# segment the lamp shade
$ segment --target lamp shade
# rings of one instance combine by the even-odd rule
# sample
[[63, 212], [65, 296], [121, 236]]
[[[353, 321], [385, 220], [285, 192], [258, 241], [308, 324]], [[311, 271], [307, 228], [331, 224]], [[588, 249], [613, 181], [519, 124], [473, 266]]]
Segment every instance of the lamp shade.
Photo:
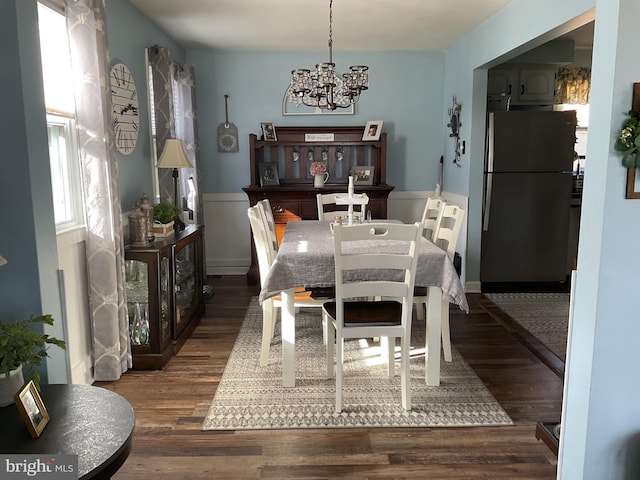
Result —
[[7, 260], [5, 258], [0, 255], [0, 266], [2, 266], [6, 264], [7, 264]]
[[187, 157], [180, 139], [167, 139], [165, 142], [164, 148], [157, 165], [158, 168], [193, 168], [192, 164]]

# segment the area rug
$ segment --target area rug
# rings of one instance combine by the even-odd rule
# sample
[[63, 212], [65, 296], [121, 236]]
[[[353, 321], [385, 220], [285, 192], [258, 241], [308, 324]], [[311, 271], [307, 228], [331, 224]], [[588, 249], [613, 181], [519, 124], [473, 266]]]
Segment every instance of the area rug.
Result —
[[255, 297], [251, 303], [203, 425], [202, 430], [277, 429], [357, 427], [439, 427], [511, 425], [512, 421], [457, 351], [453, 351], [452, 363], [442, 361], [441, 386], [428, 388], [424, 381], [424, 324], [414, 324], [413, 352], [411, 363], [412, 410], [408, 412], [402, 410], [400, 396], [399, 358], [396, 358], [396, 375], [394, 379], [388, 379], [386, 362], [382, 362], [378, 344], [370, 340], [347, 341], [343, 398], [344, 411], [339, 414], [335, 413], [335, 379], [325, 379], [325, 348], [322, 341], [320, 308], [301, 309], [296, 316], [296, 387], [282, 388], [281, 350], [278, 326], [271, 347], [269, 365], [263, 368], [259, 365], [261, 330], [261, 311]]
[[515, 321], [529, 332], [564, 362], [566, 355], [570, 297], [570, 293], [485, 293], [484, 295]]

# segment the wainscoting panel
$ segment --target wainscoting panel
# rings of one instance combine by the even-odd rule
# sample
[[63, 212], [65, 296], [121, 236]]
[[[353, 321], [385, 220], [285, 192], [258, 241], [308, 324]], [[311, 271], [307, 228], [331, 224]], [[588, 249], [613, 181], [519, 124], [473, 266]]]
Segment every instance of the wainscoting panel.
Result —
[[83, 228], [69, 231], [59, 234], [57, 238], [59, 273], [59, 280], [64, 283], [59, 287], [63, 296], [63, 311], [65, 318], [61, 320], [66, 324], [67, 343], [70, 367], [71, 382], [77, 384], [93, 384], [92, 361], [93, 352], [88, 300], [88, 285], [86, 269], [85, 232]]
[[207, 275], [225, 275], [246, 274], [251, 263], [251, 236], [249, 220], [247, 214], [249, 203], [247, 196], [243, 193], [236, 194], [203, 194], [204, 223], [205, 227], [204, 243]]

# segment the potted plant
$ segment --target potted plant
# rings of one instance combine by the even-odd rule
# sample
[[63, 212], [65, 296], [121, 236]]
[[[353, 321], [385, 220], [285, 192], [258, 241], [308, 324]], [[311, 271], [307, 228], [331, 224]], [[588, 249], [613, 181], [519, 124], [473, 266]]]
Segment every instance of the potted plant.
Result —
[[42, 324], [53, 325], [54, 321], [50, 314], [43, 315], [32, 315], [28, 318], [12, 323], [0, 321], [0, 406], [5, 406], [13, 403], [13, 395], [24, 385], [23, 367], [29, 367], [32, 371], [32, 379], [39, 390], [40, 375], [34, 367], [42, 365], [44, 358], [48, 356], [47, 350], [50, 345], [55, 345], [65, 350], [67, 346], [65, 342], [49, 335], [31, 330], [30, 324]]
[[153, 205], [153, 214], [154, 220], [153, 231], [156, 236], [166, 236], [172, 233], [174, 220], [180, 214], [179, 208], [172, 204], [167, 202], [161, 202]]

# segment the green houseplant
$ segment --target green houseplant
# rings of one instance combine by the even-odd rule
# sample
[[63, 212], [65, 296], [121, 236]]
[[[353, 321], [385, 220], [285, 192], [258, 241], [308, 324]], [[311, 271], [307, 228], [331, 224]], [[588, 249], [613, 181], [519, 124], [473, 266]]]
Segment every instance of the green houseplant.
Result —
[[50, 314], [43, 315], [32, 315], [28, 318], [12, 323], [0, 321], [0, 380], [9, 379], [10, 375], [16, 370], [20, 371], [22, 367], [30, 367], [32, 371], [32, 379], [39, 389], [40, 374], [33, 368], [42, 365], [44, 358], [48, 356], [47, 351], [50, 345], [55, 345], [66, 351], [66, 342], [48, 335], [31, 330], [30, 325], [35, 324], [42, 324], [53, 325], [54, 321]]
[[180, 213], [178, 208], [174, 205], [167, 202], [162, 202], [153, 205], [153, 212], [154, 220], [160, 222], [158, 223], [167, 224], [173, 221]]
[[627, 168], [636, 168], [640, 167], [640, 156], [637, 154], [640, 147], [640, 113], [635, 110], [630, 110], [615, 144], [615, 149], [622, 153], [622, 165]]

